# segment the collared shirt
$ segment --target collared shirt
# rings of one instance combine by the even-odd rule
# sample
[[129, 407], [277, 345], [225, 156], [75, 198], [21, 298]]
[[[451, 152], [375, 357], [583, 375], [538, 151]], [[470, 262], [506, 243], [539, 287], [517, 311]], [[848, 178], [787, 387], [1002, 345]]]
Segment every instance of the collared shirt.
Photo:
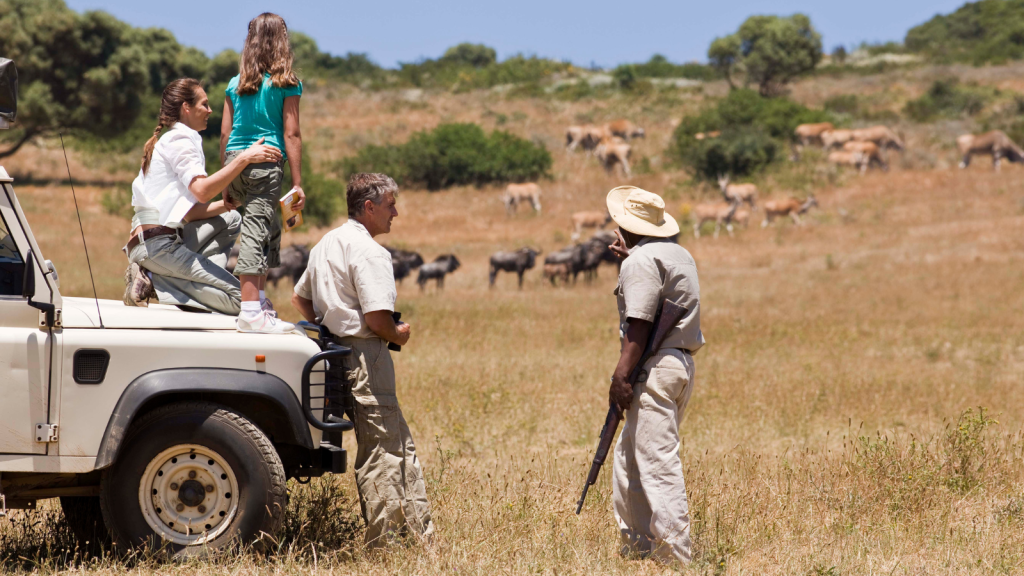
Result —
[[312, 301], [317, 323], [324, 325], [336, 336], [376, 337], [365, 321], [365, 313], [383, 310], [393, 311], [397, 297], [397, 292], [390, 253], [373, 239], [365, 227], [355, 219], [349, 219], [346, 223], [325, 235], [312, 250], [307, 268], [294, 288], [295, 294]]
[[686, 309], [684, 316], [666, 337], [661, 347], [685, 350], [693, 354], [705, 343], [700, 327], [699, 285], [695, 261], [686, 249], [670, 240], [647, 237], [631, 250], [629, 255], [622, 263], [618, 285], [615, 290], [620, 318], [620, 336], [624, 336], [628, 318], [635, 318], [652, 322], [662, 301], [668, 299]]
[[[151, 215], [158, 211], [158, 224], [174, 228], [180, 227], [185, 214], [199, 201], [189, 190], [189, 186], [196, 177], [207, 175], [201, 137], [198, 132], [179, 122], [174, 124], [168, 132], [161, 136], [155, 145], [148, 172], [144, 175], [141, 170], [132, 185], [132, 204], [141, 217], [134, 220], [143, 223], [152, 223]], [[148, 217], [142, 218], [142, 213]]]

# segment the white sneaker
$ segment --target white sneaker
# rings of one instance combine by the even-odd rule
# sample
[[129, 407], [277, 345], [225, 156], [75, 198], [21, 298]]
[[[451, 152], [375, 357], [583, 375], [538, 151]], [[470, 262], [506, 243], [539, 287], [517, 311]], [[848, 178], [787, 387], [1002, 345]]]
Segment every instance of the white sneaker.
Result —
[[266, 299], [261, 302], [261, 310], [271, 315], [276, 318], [277, 318], [276, 310], [274, 308], [270, 300]]
[[241, 315], [237, 318], [236, 323], [237, 330], [241, 332], [250, 333], [284, 334], [296, 331], [295, 325], [278, 319], [274, 315], [262, 310], [253, 319], [247, 320]]

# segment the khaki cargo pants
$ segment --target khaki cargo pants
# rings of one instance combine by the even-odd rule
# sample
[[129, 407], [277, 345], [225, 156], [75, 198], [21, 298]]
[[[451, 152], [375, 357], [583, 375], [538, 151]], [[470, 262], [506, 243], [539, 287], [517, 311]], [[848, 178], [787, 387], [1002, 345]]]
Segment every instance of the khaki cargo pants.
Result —
[[[229, 185], [227, 192], [244, 210], [239, 241], [240, 251], [236, 267], [233, 272], [235, 276], [249, 275], [258, 276], [265, 276], [270, 268], [274, 268], [280, 265], [281, 224], [278, 212], [282, 189], [283, 171], [283, 162], [250, 164]], [[225, 153], [225, 165], [234, 159], [241, 151], [230, 151]]]
[[621, 546], [620, 553], [653, 557], [667, 564], [675, 562], [688, 563], [691, 559], [690, 519], [682, 465], [679, 455], [680, 446], [679, 427], [694, 385], [695, 367], [690, 353], [674, 349], [662, 349], [644, 364], [647, 380], [637, 384], [614, 454], [613, 477], [613, 509], [620, 532]]
[[422, 473], [411, 434], [397, 401], [395, 393], [395, 372], [387, 342], [379, 338], [338, 338], [338, 343], [352, 348], [353, 355], [349, 362], [349, 377], [353, 383], [353, 394], [355, 398], [355, 426], [357, 449], [354, 467], [362, 514], [367, 526], [364, 542], [371, 547], [383, 546], [400, 536], [410, 535], [418, 539], [429, 539], [434, 531]]

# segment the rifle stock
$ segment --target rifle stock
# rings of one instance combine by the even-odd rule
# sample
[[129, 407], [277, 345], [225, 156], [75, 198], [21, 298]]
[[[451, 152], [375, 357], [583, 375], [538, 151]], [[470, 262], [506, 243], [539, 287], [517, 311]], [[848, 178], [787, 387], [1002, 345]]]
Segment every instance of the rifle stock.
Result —
[[[676, 326], [686, 313], [686, 309], [665, 298], [654, 317], [654, 330], [648, 340], [641, 357], [630, 373], [628, 381], [630, 385], [635, 387], [645, 364], [660, 348], [671, 329]], [[576, 515], [580, 514], [590, 486], [594, 485], [610, 450], [621, 419], [615, 406], [610, 406], [590, 470], [580, 498], [577, 504]]]

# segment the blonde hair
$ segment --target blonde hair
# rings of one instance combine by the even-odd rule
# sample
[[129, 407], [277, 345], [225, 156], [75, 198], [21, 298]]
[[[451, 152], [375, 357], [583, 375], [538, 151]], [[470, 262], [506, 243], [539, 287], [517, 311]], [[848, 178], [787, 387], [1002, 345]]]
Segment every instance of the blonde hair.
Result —
[[157, 125], [151, 138], [145, 143], [141, 166], [143, 175], [147, 174], [155, 146], [163, 128], [169, 128], [179, 121], [182, 107], [185, 102], [195, 106], [196, 97], [201, 85], [199, 81], [191, 78], [180, 78], [167, 85], [163, 91]]
[[292, 70], [293, 58], [286, 23], [280, 16], [269, 12], [261, 14], [250, 21], [246, 40], [240, 58], [240, 67], [239, 82], [236, 91], [239, 95], [255, 94], [262, 85], [265, 73], [269, 73], [272, 85], [278, 87], [291, 87], [299, 85], [299, 80]]

